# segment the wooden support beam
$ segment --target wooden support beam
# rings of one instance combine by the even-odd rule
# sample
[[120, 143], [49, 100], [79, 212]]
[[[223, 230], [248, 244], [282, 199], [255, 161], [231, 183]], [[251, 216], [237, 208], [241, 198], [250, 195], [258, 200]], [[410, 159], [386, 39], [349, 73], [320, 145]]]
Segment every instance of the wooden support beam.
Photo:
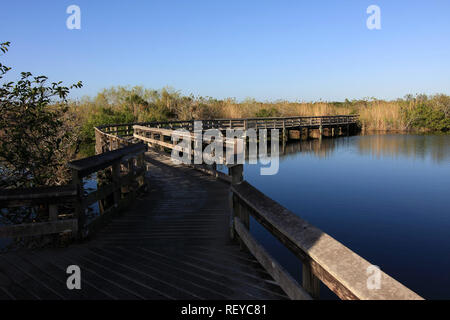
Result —
[[71, 230], [73, 234], [77, 234], [77, 227], [78, 223], [76, 219], [69, 219], [65, 220], [59, 220], [46, 222], [32, 223], [13, 225], [0, 226], [0, 238], [11, 238], [22, 237], [35, 236], [49, 234], [55, 234], [63, 232], [69, 230]]
[[250, 233], [243, 222], [237, 217], [234, 220], [236, 231], [240, 238], [251, 253], [280, 286], [291, 299], [296, 300], [311, 300], [311, 297], [279, 263], [255, 240]]
[[117, 161], [112, 165], [112, 174], [114, 189], [114, 193], [113, 191], [114, 197], [114, 207], [118, 207], [121, 198], [120, 181], [121, 170], [120, 163], [121, 162]]
[[84, 189], [83, 185], [82, 180], [79, 175], [79, 171], [75, 169], [72, 169], [72, 183], [77, 190], [77, 199], [74, 204], [74, 216], [77, 220], [77, 228], [78, 238], [81, 239], [84, 237], [83, 232], [85, 225], [86, 220], [85, 211], [83, 204], [82, 198], [84, 193]]
[[265, 195], [243, 180], [243, 183], [232, 185], [231, 190], [235, 196], [239, 197], [239, 201], [244, 202], [251, 210], [252, 216], [274, 236], [297, 256], [306, 266], [304, 270], [304, 284], [313, 295], [318, 295], [317, 282], [313, 276], [317, 277], [341, 299], [365, 299], [369, 300], [416, 299], [422, 300], [421, 297], [382, 271], [380, 277], [382, 285], [377, 291], [367, 287], [367, 269], [373, 265], [327, 234], [303, 220], [299, 217]]
[[310, 294], [312, 298], [317, 299], [319, 299], [320, 295], [320, 281], [314, 274], [312, 270], [310, 265], [307, 263], [303, 263], [302, 266], [302, 285], [305, 290]]
[[289, 139], [294, 140], [301, 140], [301, 130], [291, 130], [293, 129], [287, 131], [289, 131]]
[[243, 180], [243, 164], [235, 164], [237, 165], [232, 165], [228, 166], [229, 174], [231, 177], [231, 181], [232, 185], [235, 184], [240, 184]]
[[[229, 192], [230, 214], [230, 235], [231, 239], [236, 239], [236, 236], [234, 228], [234, 218], [239, 217], [240, 219], [241, 207], [237, 199], [231, 191]], [[231, 178], [231, 185], [240, 184], [243, 180], [243, 165], [241, 164], [239, 165], [232, 165], [228, 166], [229, 175]]]
[[58, 218], [58, 206], [55, 204], [50, 204], [49, 207], [49, 220], [52, 221], [56, 221]]

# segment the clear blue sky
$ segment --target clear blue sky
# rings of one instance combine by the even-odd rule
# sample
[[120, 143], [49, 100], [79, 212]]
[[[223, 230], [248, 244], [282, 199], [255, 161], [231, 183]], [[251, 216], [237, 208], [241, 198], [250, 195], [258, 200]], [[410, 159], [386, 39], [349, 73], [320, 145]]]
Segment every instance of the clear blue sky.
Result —
[[[0, 41], [12, 41], [12, 48], [2, 61], [16, 70], [48, 75], [50, 79], [72, 83], [82, 79], [84, 87], [72, 96], [94, 95], [103, 88], [115, 85], [139, 85], [157, 89], [167, 85], [189, 94], [218, 97], [255, 98], [263, 100], [287, 99], [292, 100], [338, 100], [367, 97], [388, 98], [401, 97], [408, 93], [450, 93], [450, 0], [405, 0], [263, 1], [216, 1], [212, 0], [156, 1], [92, 1], [78, 0], [38, 1], [4, 0], [1, 5], [0, 18]], [[81, 30], [67, 30], [66, 25], [66, 9], [71, 3], [81, 7]], [[375, 4], [381, 8], [382, 30], [371, 30], [366, 29], [367, 6]]]

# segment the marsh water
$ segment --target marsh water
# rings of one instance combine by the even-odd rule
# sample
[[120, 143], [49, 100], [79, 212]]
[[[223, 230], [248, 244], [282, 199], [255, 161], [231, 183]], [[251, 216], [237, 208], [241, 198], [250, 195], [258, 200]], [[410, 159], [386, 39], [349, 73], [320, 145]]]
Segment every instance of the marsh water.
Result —
[[[308, 141], [288, 144], [280, 160], [279, 173], [271, 176], [261, 176], [258, 165], [245, 165], [244, 178], [267, 195], [336, 239], [417, 293], [425, 298], [450, 298], [450, 135], [402, 135], [367, 135]], [[301, 276], [301, 265], [297, 259], [255, 221], [251, 221], [251, 231], [264, 245], [298, 280]], [[334, 298], [327, 288], [321, 287], [321, 298]]]

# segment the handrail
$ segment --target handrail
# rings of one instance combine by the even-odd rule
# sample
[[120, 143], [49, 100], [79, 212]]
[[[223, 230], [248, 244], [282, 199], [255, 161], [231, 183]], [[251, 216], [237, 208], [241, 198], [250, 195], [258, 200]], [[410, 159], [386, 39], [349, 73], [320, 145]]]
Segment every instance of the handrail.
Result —
[[0, 208], [28, 207], [39, 206], [41, 215], [47, 220], [38, 222], [7, 225], [0, 226], [0, 238], [8, 238], [23, 237], [50, 234], [59, 233], [70, 229], [73, 235], [77, 234], [78, 225], [76, 219], [70, 216], [60, 217], [59, 205], [66, 204], [72, 205], [76, 202], [78, 193], [76, 188], [70, 184], [63, 186], [27, 188], [0, 190]]
[[[198, 121], [202, 122], [205, 128], [219, 128], [219, 124], [224, 126], [222, 128], [232, 128], [234, 124], [241, 124], [243, 128], [249, 128], [248, 123], [252, 122], [256, 124], [255, 127], [258, 127], [258, 123], [265, 123], [264, 127], [271, 128], [275, 127], [282, 128], [284, 123], [288, 127], [298, 127], [310, 125], [321, 125], [325, 126], [330, 125], [356, 123], [359, 116], [357, 115], [336, 115], [334, 116], [303, 116], [281, 117], [253, 118], [240, 118], [218, 119], [179, 120], [171, 121], [135, 122], [137, 123], [115, 124], [109, 124], [96, 127], [96, 131], [100, 131], [107, 137], [111, 138], [111, 133], [127, 132], [124, 136], [132, 136], [132, 127], [136, 125], [140, 126], [155, 127], [165, 127], [175, 128], [174, 126], [181, 125], [177, 127], [193, 130], [193, 121]], [[118, 127], [123, 127], [127, 129], [107, 130], [106, 129], [120, 128]], [[274, 125], [267, 125], [268, 121], [273, 121]], [[329, 121], [323, 121], [323, 119], [329, 119]], [[112, 135], [113, 137], [117, 137], [119, 135]]]
[[77, 195], [77, 190], [71, 185], [66, 185], [64, 186], [40, 187], [31, 188], [9, 189], [0, 189], [0, 202], [1, 206], [9, 206], [26, 202], [39, 203], [47, 203], [70, 197]]
[[[146, 145], [139, 143], [90, 157], [70, 162], [68, 166], [72, 171], [72, 184], [62, 186], [18, 189], [0, 190], [0, 207], [4, 208], [21, 207], [33, 207], [39, 205], [44, 216], [48, 215], [48, 221], [27, 223], [12, 225], [0, 226], [0, 237], [22, 237], [60, 233], [67, 230], [71, 230], [73, 237], [84, 238], [112, 213], [127, 205], [135, 196], [136, 191], [145, 186], [145, 180], [144, 153], [147, 149]], [[105, 183], [89, 194], [85, 194], [83, 179], [94, 172], [101, 172], [106, 171], [110, 172], [111, 179], [103, 178]], [[100, 215], [92, 221], [87, 221], [86, 210], [93, 202], [100, 202]], [[65, 209], [63, 217], [59, 211], [60, 204], [69, 204], [74, 209]]]
[[68, 164], [68, 167], [74, 170], [78, 171], [79, 176], [82, 177], [86, 176], [92, 173], [105, 168], [111, 165], [125, 156], [128, 156], [132, 154], [141, 153], [146, 151], [146, 146], [140, 142], [139, 144], [135, 144], [125, 147], [97, 155], [73, 161]]
[[329, 116], [300, 116], [278, 117], [264, 117], [242, 118], [229, 118], [207, 119], [197, 119], [185, 120], [163, 121], [140, 122], [121, 124], [108, 124], [102, 125], [95, 127], [101, 130], [102, 129], [110, 127], [128, 126], [139, 125], [145, 126], [154, 125], [165, 125], [185, 123], [190, 123], [194, 121], [209, 122], [239, 121], [250, 120], [254, 121], [255, 120], [261, 121], [266, 120], [282, 120], [299, 119], [303, 119], [337, 118], [349, 118], [355, 121], [360, 115], [331, 115]]
[[[144, 154], [147, 150], [147, 146], [141, 143], [122, 147], [116, 145], [119, 149], [109, 151], [93, 156], [79, 160], [73, 161], [68, 164], [72, 171], [72, 184], [76, 186], [79, 198], [75, 210], [75, 214], [78, 219], [79, 231], [78, 238], [85, 238], [111, 217], [116, 212], [129, 204], [135, 197], [138, 190], [146, 187], [145, 178], [145, 167]], [[106, 176], [102, 179], [106, 182], [102, 185], [98, 186], [97, 190], [87, 195], [84, 194], [83, 178], [94, 172], [106, 171], [108, 178]], [[100, 211], [100, 215], [92, 221], [87, 221], [86, 208], [95, 202], [99, 202]], [[112, 149], [111, 145], [108, 149]]]
[[[190, 138], [191, 144], [190, 148], [191, 156], [195, 154], [195, 133], [191, 132], [179, 132], [175, 130], [160, 128], [153, 128], [137, 125], [133, 125], [134, 132], [133, 137], [138, 140], [155, 147], [162, 149], [166, 148], [171, 150], [175, 150], [181, 152], [187, 152], [182, 147], [174, 143], [172, 139], [171, 139], [175, 133], [179, 137]], [[203, 151], [202, 154], [203, 160], [208, 158], [212, 163], [215, 158], [215, 162], [211, 165], [199, 164], [191, 164], [191, 166], [202, 171], [210, 172], [217, 177], [219, 177], [224, 180], [229, 181], [228, 177], [222, 173], [216, 170], [216, 164], [227, 164], [228, 159], [222, 155], [222, 157], [214, 158], [214, 154], [205, 155]], [[222, 141], [226, 150], [222, 150], [224, 155], [229, 149], [235, 155], [239, 153], [243, 153], [244, 143], [244, 139], [239, 137], [232, 138], [226, 137], [221, 137]], [[236, 159], [232, 158], [234, 163]], [[165, 139], [166, 136], [170, 139]], [[165, 140], [171, 140], [169, 142]]]
[[372, 264], [367, 261], [324, 232], [311, 225], [252, 186], [246, 180], [232, 185], [231, 190], [234, 206], [234, 228], [243, 221], [250, 227], [248, 216], [251, 215], [259, 223], [297, 256], [303, 262], [303, 287], [314, 297], [318, 297], [318, 285], [313, 283], [320, 280], [342, 299], [366, 299], [370, 300], [383, 299], [391, 300], [408, 299], [422, 299], [421, 297], [380, 270], [380, 289], [369, 289], [367, 285], [367, 270]]

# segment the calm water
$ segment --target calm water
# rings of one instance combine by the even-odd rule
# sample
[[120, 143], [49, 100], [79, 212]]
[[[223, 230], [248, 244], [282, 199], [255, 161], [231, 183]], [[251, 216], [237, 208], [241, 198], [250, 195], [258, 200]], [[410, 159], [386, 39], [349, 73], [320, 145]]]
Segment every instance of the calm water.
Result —
[[[344, 138], [317, 140], [288, 145], [285, 154], [281, 157], [279, 173], [273, 176], [260, 176], [258, 165], [246, 165], [244, 169], [245, 179], [269, 196], [306, 220], [326, 232], [381, 269], [425, 298], [450, 298], [450, 136], [410, 135], [371, 135]], [[297, 259], [256, 223], [252, 220], [251, 231], [268, 249], [295, 277], [300, 278], [301, 266]], [[333, 294], [324, 288], [322, 298], [332, 298]]]

